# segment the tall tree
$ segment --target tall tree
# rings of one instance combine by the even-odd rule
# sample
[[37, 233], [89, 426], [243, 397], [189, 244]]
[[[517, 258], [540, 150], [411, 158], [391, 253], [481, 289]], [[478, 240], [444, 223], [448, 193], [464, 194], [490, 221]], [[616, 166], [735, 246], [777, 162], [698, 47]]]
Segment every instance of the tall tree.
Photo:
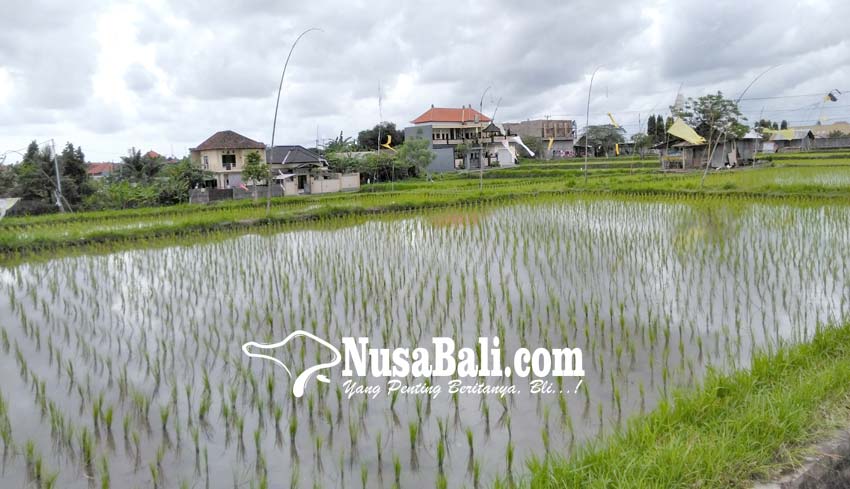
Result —
[[705, 138], [708, 151], [708, 155], [701, 185], [704, 181], [710, 166], [711, 156], [715, 150], [720, 139], [741, 137], [748, 131], [748, 127], [741, 123], [739, 119], [744, 120], [735, 101], [725, 98], [719, 90], [716, 94], [709, 94], [696, 99], [690, 98], [686, 102], [682, 111], [677, 114], [685, 120], [699, 134]]
[[270, 172], [268, 165], [262, 161], [261, 155], [256, 151], [252, 151], [246, 155], [246, 163], [242, 173], [243, 178], [251, 181], [253, 187], [252, 192], [253, 198], [256, 203], [258, 198], [257, 191], [257, 186], [259, 182], [268, 180]]
[[592, 147], [601, 146], [606, 156], [614, 152], [615, 145], [624, 142], [624, 130], [610, 124], [604, 125], [589, 126], [586, 130], [585, 134], [581, 139], [580, 143], [581, 147], [585, 145], [583, 138], [586, 137]]
[[647, 136], [654, 142], [656, 139], [656, 119], [655, 115], [650, 115], [647, 121]]
[[141, 151], [131, 148], [128, 152], [128, 156], [122, 157], [121, 179], [136, 183], [148, 183], [157, 177], [162, 167], [163, 162], [161, 157], [156, 157], [152, 158], [147, 155], [142, 155]]
[[379, 133], [380, 135], [380, 144], [386, 143], [388, 139], [387, 135], [391, 136], [393, 146], [401, 145], [404, 141], [404, 135], [403, 131], [399, 131], [394, 123], [390, 122], [383, 122], [370, 129], [360, 131], [358, 135], [357, 142], [359, 149], [364, 150], [377, 150], [379, 145]]
[[427, 168], [433, 161], [436, 156], [434, 152], [430, 149], [430, 145], [428, 141], [423, 139], [414, 139], [404, 144], [398, 152], [397, 157], [399, 163], [408, 167], [410, 173], [414, 175], [419, 175], [425, 172]]
[[72, 205], [79, 204], [85, 196], [90, 195], [92, 190], [90, 186], [89, 178], [86, 170], [85, 157], [80, 147], [74, 148], [73, 144], [69, 142], [64, 148], [59, 158], [63, 177], [62, 181], [63, 195]]
[[788, 123], [786, 120], [782, 120], [780, 124], [780, 129], [783, 130], [788, 129]]
[[185, 157], [176, 163], [167, 165], [161, 173], [166, 177], [162, 183], [157, 188], [159, 192], [158, 199], [159, 203], [164, 204], [174, 204], [188, 201], [190, 190], [204, 185], [205, 181], [212, 177], [211, 172], [202, 169], [199, 164], [193, 163], [190, 158]]
[[354, 144], [351, 137], [344, 137], [342, 132], [340, 132], [339, 136], [328, 141], [324, 146], [324, 153], [327, 154], [339, 152], [348, 152], [352, 150], [354, 146]]
[[655, 127], [654, 142], [659, 143], [666, 140], [666, 130], [668, 126], [665, 125], [665, 120], [663, 115], [660, 114], [656, 115]]
[[55, 205], [54, 193], [56, 186], [52, 152], [49, 147], [40, 148], [36, 141], [31, 141], [21, 163], [15, 167], [17, 185], [14, 192], [15, 196], [27, 200], [40, 201], [46, 205]]

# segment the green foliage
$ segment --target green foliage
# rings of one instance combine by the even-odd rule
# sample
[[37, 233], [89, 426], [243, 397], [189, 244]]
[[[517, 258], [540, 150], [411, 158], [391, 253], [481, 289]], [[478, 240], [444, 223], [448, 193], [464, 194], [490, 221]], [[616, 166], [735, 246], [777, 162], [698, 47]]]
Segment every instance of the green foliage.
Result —
[[150, 183], [153, 179], [159, 175], [163, 165], [163, 159], [159, 157], [150, 158], [147, 154], [142, 156], [141, 151], [131, 148], [128, 152], [128, 156], [122, 157], [123, 163], [119, 177], [120, 179], [135, 183], [145, 184]]
[[165, 178], [162, 182], [159, 201], [164, 204], [171, 204], [187, 202], [190, 189], [202, 187], [208, 179], [212, 178], [212, 173], [203, 169], [189, 158], [185, 157], [178, 162], [166, 166], [162, 173]]
[[653, 145], [668, 140], [668, 136], [665, 131], [671, 126], [673, 121], [670, 117], [666, 122], [662, 115], [658, 114], [656, 115], [650, 115], [647, 121], [647, 129], [646, 134], [649, 138], [649, 145]]
[[606, 157], [614, 154], [614, 148], [616, 144], [625, 142], [624, 133], [626, 132], [621, 128], [616, 127], [610, 124], [602, 125], [590, 126], [586, 129], [585, 134], [580, 137], [577, 146], [585, 146], [585, 137], [589, 141], [589, 145], [593, 147], [601, 147], [604, 152]]
[[359, 172], [361, 169], [362, 161], [356, 157], [352, 156], [349, 152], [330, 152], [325, 155], [329, 165], [329, 169], [333, 172], [342, 173], [346, 173]]
[[618, 487], [697, 487], [718, 488], [751, 487], [753, 479], [775, 474], [781, 469], [799, 463], [807, 446], [820, 431], [843, 420], [824, 418], [823, 413], [845, 409], [849, 389], [846, 380], [850, 372], [850, 325], [819, 330], [810, 343], [783, 348], [771, 355], [757, 354], [748, 370], [725, 375], [711, 373], [701, 389], [690, 393], [679, 392], [672, 400], [663, 400], [659, 408], [651, 414], [631, 422], [625, 430], [618, 430], [600, 443], [591, 444], [571, 454], [568, 458], [536, 459], [530, 463], [531, 477], [528, 486], [536, 488], [565, 487], [609, 488], [613, 480]]
[[365, 151], [370, 151], [377, 150], [379, 146], [379, 133], [380, 135], [380, 144], [385, 144], [387, 141], [387, 134], [392, 136], [391, 146], [394, 147], [401, 145], [404, 141], [404, 132], [397, 129], [395, 123], [385, 121], [377, 125], [370, 129], [360, 131], [357, 138], [357, 143], [358, 149]]
[[263, 162], [260, 154], [256, 151], [251, 151], [246, 156], [246, 163], [242, 173], [243, 180], [247, 180], [252, 182], [252, 184], [256, 186], [259, 182], [263, 182], [267, 180], [269, 176], [269, 168], [267, 164]]
[[649, 134], [638, 133], [631, 136], [631, 139], [634, 144], [635, 153], [639, 154], [642, 158], [647, 149], [652, 145], [653, 139]]
[[86, 169], [85, 157], [81, 147], [74, 148], [73, 144], [67, 143], [58, 159], [63, 177], [62, 182], [62, 192], [64, 197], [71, 205], [75, 206], [81, 202], [84, 198], [93, 192]]
[[768, 129], [777, 130], [779, 129], [779, 125], [777, 122], [766, 119], [761, 119], [755, 123], [753, 128], [760, 132], [763, 129]]
[[749, 129], [739, 121], [744, 119], [735, 101], [725, 98], [719, 90], [716, 94], [709, 94], [695, 99], [689, 98], [680, 112], [674, 107], [670, 108], [677, 116], [681, 118], [699, 134], [705, 138], [709, 144], [713, 143], [722, 133], [726, 133], [729, 137], [742, 137]]
[[55, 181], [55, 172], [52, 159], [52, 151], [47, 147], [40, 149], [36, 141], [31, 141], [22, 161], [15, 169], [17, 185], [13, 194], [23, 199], [39, 201], [50, 206], [54, 201], [53, 194], [56, 188]]
[[344, 137], [342, 132], [340, 132], [339, 136], [331, 140], [324, 146], [323, 150], [326, 155], [341, 152], [351, 152], [356, 146], [351, 137]]
[[397, 159], [399, 163], [407, 167], [414, 176], [423, 174], [436, 157], [435, 153], [431, 150], [429, 142], [423, 139], [416, 139], [407, 142], [400, 148], [397, 155]]
[[374, 152], [367, 154], [362, 161], [360, 173], [361, 173], [361, 180], [364, 176], [373, 182], [388, 181], [395, 179], [399, 179], [406, 174], [397, 163], [396, 158], [396, 154], [388, 151], [382, 151], [380, 152]]
[[84, 202], [84, 206], [89, 209], [125, 209], [158, 205], [160, 201], [160, 185], [152, 185], [136, 184], [123, 180], [115, 182], [96, 182], [94, 186], [95, 190]]

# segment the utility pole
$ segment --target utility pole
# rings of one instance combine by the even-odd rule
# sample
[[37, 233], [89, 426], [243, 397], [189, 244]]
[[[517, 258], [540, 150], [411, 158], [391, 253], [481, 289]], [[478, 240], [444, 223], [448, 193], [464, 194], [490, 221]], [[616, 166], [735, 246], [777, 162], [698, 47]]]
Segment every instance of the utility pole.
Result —
[[59, 170], [58, 163], [56, 155], [55, 143], [53, 139], [51, 139], [52, 157], [54, 166], [56, 182], [57, 189], [56, 196], [56, 204], [60, 212], [65, 212], [61, 202], [63, 198], [62, 192], [61, 181]]

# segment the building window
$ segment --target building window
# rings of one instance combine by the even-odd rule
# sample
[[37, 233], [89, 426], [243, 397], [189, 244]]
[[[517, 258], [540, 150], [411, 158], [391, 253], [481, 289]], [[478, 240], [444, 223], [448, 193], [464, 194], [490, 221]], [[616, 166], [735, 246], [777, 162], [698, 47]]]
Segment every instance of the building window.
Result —
[[203, 168], [206, 170], [210, 169], [209, 168], [209, 159], [207, 155], [204, 155], [203, 158]]
[[226, 171], [227, 170], [235, 169], [236, 165], [236, 155], [232, 154], [222, 155], [222, 165]]

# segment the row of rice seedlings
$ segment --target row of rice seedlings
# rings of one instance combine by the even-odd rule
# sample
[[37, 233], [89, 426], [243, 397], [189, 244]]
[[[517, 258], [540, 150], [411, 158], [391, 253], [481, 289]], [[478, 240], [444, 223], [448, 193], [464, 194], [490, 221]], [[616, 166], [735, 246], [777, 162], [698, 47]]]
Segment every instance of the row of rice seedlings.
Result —
[[[650, 408], [675, 386], [694, 382], [706, 366], [743, 363], [750, 349], [803, 338], [820, 322], [846, 315], [846, 250], [825, 244], [846, 238], [848, 214], [751, 208], [741, 217], [702, 215], [705, 209], [656, 204], [624, 204], [596, 201], [566, 205], [524, 206], [494, 210], [485, 221], [458, 227], [433, 227], [425, 219], [373, 223], [328, 233], [310, 232], [247, 238], [205, 246], [72, 259], [13, 269], [5, 287], [18, 329], [0, 332], [0, 346], [10, 355], [14, 347], [22, 378], [36, 392], [35, 403], [55, 415], [58, 433], [86, 433], [97, 446], [100, 431], [111, 432], [111, 409], [122, 417], [127, 463], [138, 468], [145, 453], [171, 451], [180, 465], [182, 447], [167, 440], [185, 430], [194, 438], [186, 458], [200, 468], [201, 435], [211, 443], [223, 443], [222, 461], [237, 458], [261, 478], [267, 477], [266, 450], [281, 450], [280, 436], [262, 438], [263, 427], [273, 419], [276, 432], [283, 417], [289, 420], [290, 456], [296, 461], [299, 447], [314, 449], [310, 470], [320, 475], [321, 451], [345, 450], [349, 477], [355, 480], [364, 448], [377, 445], [384, 432], [371, 428], [382, 423], [392, 451], [409, 449], [411, 462], [398, 471], [416, 471], [424, 449], [436, 483], [453, 480], [473, 466], [471, 479], [479, 479], [482, 460], [489, 472], [514, 470], [516, 453], [526, 454], [537, 445], [521, 446], [509, 436], [512, 409], [530, 405], [539, 410], [558, 409], [560, 423], [523, 418], [523, 428], [545, 429], [547, 449], [560, 450], [607, 427], [617, 427], [627, 415]], [[413, 346], [436, 334], [452, 336], [460, 346], [480, 336], [499, 336], [504, 359], [518, 346], [582, 346], [590, 375], [576, 392], [561, 379], [555, 395], [521, 396], [508, 399], [482, 397], [476, 411], [458, 397], [386, 396], [386, 411], [361, 398], [346, 399], [333, 372], [335, 403], [322, 383], [312, 386], [307, 399], [286, 401], [288, 387], [269, 362], [248, 362], [237, 348], [245, 340], [272, 340], [305, 326], [330, 338], [368, 332], [376, 344]], [[454, 465], [447, 451], [472, 426], [475, 439], [508, 436], [501, 463], [484, 453]], [[320, 352], [307, 343], [280, 353], [293, 372], [314, 363]], [[65, 403], [55, 405], [54, 381], [79, 397], [80, 414]], [[757, 231], [778, 214], [793, 224], [774, 232]], [[149, 465], [152, 485], [163, 485], [167, 475], [156, 460]], [[254, 434], [254, 457], [244, 457], [244, 430]], [[159, 405], [161, 430], [151, 430], [150, 405]], [[503, 377], [491, 381], [528, 388], [529, 379]], [[46, 356], [54, 368], [30, 367], [31, 359]], [[470, 260], [470, 250], [489, 249], [486, 260]], [[225, 262], [236, 252], [256, 261]], [[647, 374], [649, 387], [628, 380]], [[818, 300], [802, 296], [801, 290], [817, 290]], [[711, 226], [737, 220], [719, 232]], [[829, 262], [845, 264], [829, 268], [811, 264]]]

